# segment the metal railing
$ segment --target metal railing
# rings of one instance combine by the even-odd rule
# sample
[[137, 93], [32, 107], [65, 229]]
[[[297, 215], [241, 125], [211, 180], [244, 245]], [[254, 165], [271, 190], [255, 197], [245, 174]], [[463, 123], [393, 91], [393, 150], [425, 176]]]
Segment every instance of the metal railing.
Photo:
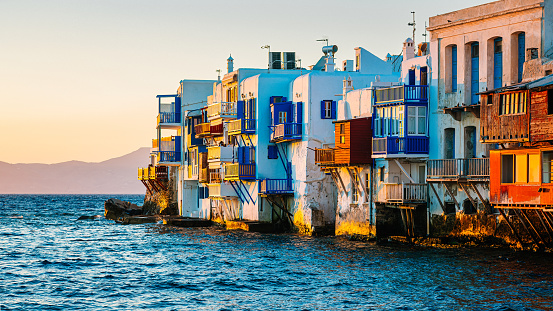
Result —
[[229, 134], [251, 133], [255, 133], [256, 124], [256, 120], [254, 119], [237, 119], [239, 120], [235, 120], [229, 121], [228, 126], [228, 130]]
[[231, 117], [236, 117], [237, 111], [237, 103], [235, 102], [221, 102], [217, 103], [214, 103], [207, 106], [207, 114], [208, 118]]
[[404, 86], [390, 87], [392, 88], [377, 89], [375, 92], [376, 99], [375, 100], [375, 104], [391, 102], [399, 101], [422, 102], [428, 102], [428, 85], [402, 85]]
[[470, 159], [450, 159], [428, 160], [427, 163], [427, 179], [438, 178], [489, 178], [490, 171], [489, 164], [489, 158], [472, 158]]
[[301, 139], [302, 133], [302, 123], [282, 123], [284, 124], [279, 124], [273, 127], [273, 131], [272, 135], [271, 140], [296, 139]]
[[160, 112], [157, 118], [157, 122], [158, 124], [177, 123], [181, 123], [181, 113], [179, 112]]
[[160, 162], [180, 162], [181, 160], [181, 152], [179, 151], [159, 151], [157, 154], [157, 161]]
[[315, 152], [315, 163], [318, 164], [322, 165], [327, 164], [333, 164], [335, 161], [335, 149], [331, 148], [332, 149], [316, 149]]
[[373, 143], [372, 150], [373, 154], [428, 154], [429, 150], [429, 141], [428, 137], [384, 137], [382, 138], [373, 138]]
[[408, 183], [404, 184], [384, 184], [384, 198], [379, 198], [379, 201], [384, 203], [391, 202], [405, 203], [412, 202], [426, 202], [427, 200], [428, 191], [427, 184], [421, 184]]
[[224, 164], [224, 180], [241, 179], [254, 179], [256, 172], [256, 164], [246, 164], [233, 163], [229, 164]]
[[293, 192], [292, 185], [292, 179], [264, 179], [260, 181], [260, 193], [267, 194], [276, 194], [291, 193]]

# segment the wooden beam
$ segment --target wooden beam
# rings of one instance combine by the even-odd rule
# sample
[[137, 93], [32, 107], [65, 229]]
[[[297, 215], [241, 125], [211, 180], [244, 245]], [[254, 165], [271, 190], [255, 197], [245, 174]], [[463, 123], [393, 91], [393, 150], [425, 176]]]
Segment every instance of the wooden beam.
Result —
[[338, 180], [335, 175], [335, 171], [334, 173], [333, 169], [330, 169], [331, 177], [336, 185], [340, 193], [343, 192], [345, 192], [341, 186]]
[[334, 171], [335, 169], [336, 178], [339, 180], [344, 192], [345, 194], [346, 192], [346, 188], [342, 179], [340, 175], [339, 169], [335, 168]]
[[520, 237], [516, 231], [513, 226], [510, 222], [505, 214], [505, 213], [502, 209], [498, 209], [500, 213], [505, 220], [508, 226], [511, 230], [521, 245], [522, 247], [522, 241]]
[[462, 184], [464, 183], [458, 183], [465, 192], [471, 203], [476, 210], [477, 211], [478, 211], [478, 207], [477, 203], [472, 197], [469, 193], [468, 191], [468, 187], [464, 188], [466, 187]]
[[552, 240], [553, 242], [553, 238], [549, 227], [544, 220], [540, 210], [536, 210], [536, 214], [537, 214], [543, 227], [545, 228], [550, 240]]
[[[353, 184], [358, 188], [359, 192], [363, 194], [366, 198], [366, 196], [365, 192], [360, 183], [361, 181], [361, 177], [355, 172], [351, 169], [348, 167], [346, 167], [347, 170], [352, 180], [352, 184]], [[358, 183], [354, 181], [359, 181], [359, 183]]]
[[431, 183], [428, 184], [431, 186], [431, 187], [441, 207], [444, 213], [446, 212], [445, 207], [440, 198], [433, 184]]
[[483, 204], [487, 207], [491, 207], [489, 203], [489, 201], [485, 200], [475, 185], [471, 183], [468, 184], [473, 188], [473, 189], [476, 193]]
[[400, 170], [404, 173], [411, 182], [412, 183], [416, 183], [407, 172], [400, 163], [397, 159], [394, 159], [395, 163], [399, 166]]
[[520, 211], [527, 221], [530, 226], [536, 234], [541, 242], [545, 244], [545, 242], [543, 238], [539, 232], [534, 226], [528, 217], [526, 211], [524, 210], [520, 210]]
[[537, 241], [534, 236], [530, 231], [526, 225], [523, 218], [520, 215], [517, 210], [518, 209], [513, 209], [513, 210], [515, 214], [519, 219], [521, 222], [521, 223], [534, 243], [536, 245], [540, 244]]
[[366, 193], [367, 185], [365, 181], [364, 183], [359, 172], [358, 167], [353, 167], [353, 168], [359, 177], [359, 181], [361, 185], [362, 188], [363, 186], [363, 193], [365, 194], [365, 198], [364, 202], [367, 203], [368, 201], [368, 193]]
[[444, 186], [450, 196], [454, 202], [459, 212], [460, 210], [461, 212], [461, 210], [460, 206], [452, 192], [449, 188], [448, 184], [446, 183], [444, 183]]

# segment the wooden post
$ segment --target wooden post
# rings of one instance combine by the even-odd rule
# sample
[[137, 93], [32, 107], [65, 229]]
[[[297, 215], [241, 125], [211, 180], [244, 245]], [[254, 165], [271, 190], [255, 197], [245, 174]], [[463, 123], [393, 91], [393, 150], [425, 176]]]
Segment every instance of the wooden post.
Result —
[[527, 221], [530, 226], [536, 234], [541, 242], [545, 244], [545, 242], [543, 238], [539, 232], [534, 226], [530, 220], [529, 219], [525, 210], [521, 209], [520, 211], [524, 217]]
[[433, 184], [433, 183], [429, 182], [431, 183], [428, 183], [431, 187], [444, 213], [446, 212], [445, 207], [440, 198]]
[[521, 245], [523, 244], [521, 239], [514, 228], [511, 224], [504, 212], [503, 209], [499, 208], [498, 209], [499, 211], [502, 216], [505, 220], [508, 226], [511, 230], [515, 236], [518, 241], [519, 241]]

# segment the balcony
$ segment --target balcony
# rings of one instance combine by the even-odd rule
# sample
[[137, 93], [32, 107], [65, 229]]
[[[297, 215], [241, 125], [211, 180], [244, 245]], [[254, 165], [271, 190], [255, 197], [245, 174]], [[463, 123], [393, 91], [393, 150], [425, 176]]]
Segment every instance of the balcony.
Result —
[[335, 149], [331, 148], [332, 149], [316, 149], [315, 152], [315, 163], [318, 165], [325, 166], [334, 165], [335, 163]]
[[237, 195], [234, 189], [231, 185], [223, 184], [209, 184], [208, 186], [209, 196], [210, 198], [215, 197], [215, 198], [220, 197], [237, 197]]
[[199, 172], [198, 181], [201, 183], [209, 183], [209, 169], [207, 168], [202, 168], [204, 169], [200, 169]]
[[381, 104], [397, 102], [424, 103], [428, 102], [428, 85], [405, 85], [403, 86], [393, 87], [391, 88], [379, 89], [375, 91], [375, 104]]
[[271, 135], [271, 142], [283, 142], [293, 140], [297, 140], [302, 138], [302, 123], [283, 123], [272, 127], [273, 131]]
[[372, 148], [373, 158], [380, 158], [389, 156], [394, 157], [403, 156], [401, 157], [416, 156], [427, 156], [429, 149], [429, 137], [384, 137], [382, 138], [373, 138], [373, 144]]
[[222, 147], [224, 146], [219, 146], [217, 147], [208, 147], [207, 150], [208, 150], [207, 155], [208, 153], [207, 160], [209, 162], [232, 162], [233, 160], [233, 154], [234, 154], [232, 146]]
[[254, 119], [239, 119], [235, 120], [229, 121], [228, 125], [228, 129], [229, 135], [250, 134], [251, 134], [255, 133], [256, 127], [256, 120]]
[[141, 180], [167, 180], [168, 178], [168, 167], [166, 166], [158, 166], [154, 167], [152, 166], [148, 166], [150, 167], [142, 168], [138, 168], [138, 179]]
[[264, 179], [260, 181], [260, 188], [259, 190], [260, 194], [268, 195], [273, 194], [292, 194], [293, 192], [292, 183], [292, 179]]
[[222, 181], [220, 170], [221, 169], [209, 169], [209, 178], [208, 182], [211, 184], [220, 184]]
[[202, 138], [208, 136], [210, 136], [211, 132], [211, 126], [209, 122], [207, 123], [203, 123], [199, 124], [194, 127], [195, 135], [196, 138]]
[[428, 160], [427, 163], [427, 181], [456, 180], [462, 179], [469, 180], [489, 180], [490, 176], [490, 171], [489, 158], [474, 158], [470, 159], [450, 159]]
[[210, 121], [215, 119], [222, 118], [236, 118], [237, 112], [237, 103], [233, 102], [218, 102], [220, 103], [215, 103], [207, 105], [207, 116]]
[[382, 203], [397, 203], [401, 204], [412, 203], [426, 203], [428, 196], [428, 191], [427, 184], [419, 184], [410, 183], [406, 184], [384, 184], [384, 187], [379, 191], [377, 202]]
[[224, 164], [224, 180], [254, 180], [256, 176], [256, 164], [245, 164], [233, 163], [231, 164]]
[[223, 135], [223, 124], [222, 122], [218, 124], [211, 124], [210, 127], [210, 132], [211, 136], [218, 136]]
[[181, 160], [181, 152], [179, 151], [160, 151], [158, 152], [157, 153], [157, 162], [159, 163], [163, 163], [167, 165], [179, 165], [179, 164]]

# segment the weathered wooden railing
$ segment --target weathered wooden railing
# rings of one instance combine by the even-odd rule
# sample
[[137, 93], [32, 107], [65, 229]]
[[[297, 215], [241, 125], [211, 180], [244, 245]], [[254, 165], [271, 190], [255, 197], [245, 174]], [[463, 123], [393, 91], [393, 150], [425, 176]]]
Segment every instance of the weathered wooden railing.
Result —
[[384, 137], [382, 138], [373, 138], [373, 154], [427, 154], [429, 151], [429, 141], [428, 137]]
[[218, 102], [220, 103], [215, 103], [208, 105], [207, 110], [207, 115], [209, 119], [212, 119], [222, 117], [236, 117], [237, 111], [237, 104], [234, 102]]
[[335, 161], [335, 149], [331, 148], [327, 149], [316, 149], [315, 152], [315, 163], [320, 165], [324, 165], [333, 164]]
[[220, 169], [209, 169], [209, 183], [214, 183], [212, 184], [220, 183], [222, 182], [221, 173], [220, 174]]
[[385, 184], [383, 193], [385, 198], [379, 198], [380, 202], [390, 203], [394, 202], [401, 203], [427, 202], [427, 184], [405, 183], [407, 184]]
[[210, 123], [202, 123], [197, 125], [196, 125], [194, 129], [196, 138], [198, 138], [206, 136], [211, 134], [211, 128]]
[[251, 133], [255, 133], [256, 121], [255, 119], [240, 119], [236, 120], [233, 120], [228, 122], [228, 131], [230, 135], [234, 134]]
[[198, 180], [200, 183], [208, 183], [209, 181], [209, 169], [207, 168], [202, 168], [204, 169], [200, 169], [199, 173]]
[[392, 87], [390, 88], [379, 89], [375, 90], [376, 96], [375, 104], [398, 101], [423, 102], [427, 102], [428, 98], [428, 85], [405, 85], [403, 86]]
[[255, 164], [247, 164], [232, 163], [224, 165], [224, 176], [225, 180], [240, 179], [251, 179], [255, 178], [255, 168], [256, 168]]
[[427, 179], [438, 178], [489, 178], [489, 158], [473, 158], [469, 159], [449, 159], [427, 160]]
[[272, 135], [271, 140], [278, 140], [297, 139], [301, 139], [302, 133], [302, 123], [283, 123], [277, 125], [273, 127], [273, 131]]

